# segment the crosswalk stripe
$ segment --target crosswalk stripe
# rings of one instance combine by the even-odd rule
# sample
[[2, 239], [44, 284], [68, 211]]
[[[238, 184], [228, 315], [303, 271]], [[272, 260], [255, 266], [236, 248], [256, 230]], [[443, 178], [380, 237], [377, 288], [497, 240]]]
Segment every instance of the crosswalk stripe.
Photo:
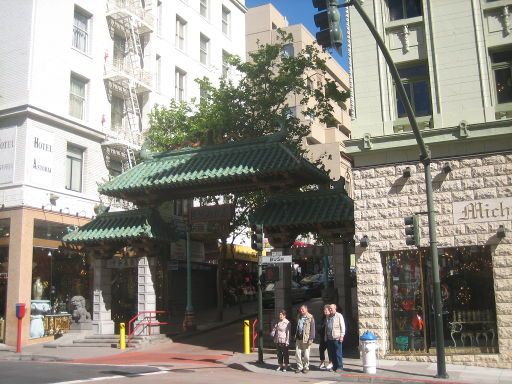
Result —
[[158, 371], [154, 372], [142, 373], [138, 373], [123, 375], [119, 375], [103, 377], [99, 377], [80, 380], [76, 380], [60, 382], [52, 383], [55, 384], [72, 384], [87, 383], [100, 381], [117, 379], [126, 378], [137, 376], [147, 376], [164, 374], [169, 373], [166, 371]]

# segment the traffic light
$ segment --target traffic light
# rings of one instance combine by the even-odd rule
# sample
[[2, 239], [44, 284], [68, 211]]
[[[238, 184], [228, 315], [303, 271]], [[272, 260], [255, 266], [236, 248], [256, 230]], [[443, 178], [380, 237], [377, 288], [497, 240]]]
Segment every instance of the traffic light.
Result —
[[254, 250], [258, 251], [262, 251], [263, 249], [263, 225], [261, 224], [256, 224], [252, 227], [251, 244], [251, 248]]
[[342, 38], [342, 34], [340, 22], [340, 14], [338, 8], [338, 0], [313, 0], [313, 6], [321, 12], [314, 15], [314, 19], [315, 25], [321, 30], [316, 33], [316, 39], [319, 45], [325, 49], [331, 47], [336, 49], [341, 55]]
[[270, 283], [274, 282], [279, 281], [279, 267], [275, 266], [267, 266], [263, 271], [263, 273], [261, 277], [262, 284]]
[[409, 216], [404, 218], [404, 224], [406, 225], [405, 229], [406, 239], [406, 245], [414, 245], [419, 248], [420, 244], [420, 224], [419, 215]]

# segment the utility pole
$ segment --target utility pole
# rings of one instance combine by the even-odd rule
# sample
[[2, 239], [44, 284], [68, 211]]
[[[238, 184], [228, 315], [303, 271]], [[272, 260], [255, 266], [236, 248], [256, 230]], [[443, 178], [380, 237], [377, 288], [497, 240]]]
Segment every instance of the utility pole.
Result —
[[[331, 7], [335, 5], [339, 8], [353, 5], [369, 29], [382, 53], [387, 63], [393, 80], [401, 100], [404, 106], [413, 132], [420, 151], [420, 161], [424, 167], [426, 189], [428, 221], [429, 227], [430, 252], [432, 267], [432, 271], [434, 298], [434, 306], [437, 360], [437, 378], [449, 378], [446, 369], [442, 309], [442, 304], [440, 284], [436, 227], [432, 183], [430, 166], [431, 160], [431, 154], [424, 142], [412, 108], [404, 88], [397, 69], [385, 44], [372, 22], [360, 4], [359, 0], [352, 0], [337, 6], [338, 0], [324, 0], [323, 9]], [[330, 45], [338, 50], [340, 48], [337, 43], [331, 39]], [[313, 5], [318, 8], [320, 0], [313, 0]], [[326, 46], [325, 42], [322, 46]]]

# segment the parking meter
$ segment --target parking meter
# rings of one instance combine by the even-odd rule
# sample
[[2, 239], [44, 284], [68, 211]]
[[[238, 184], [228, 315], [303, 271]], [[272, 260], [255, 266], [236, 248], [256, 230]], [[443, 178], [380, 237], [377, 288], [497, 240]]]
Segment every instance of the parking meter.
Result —
[[25, 315], [26, 307], [25, 303], [17, 303], [16, 306], [16, 316], [18, 319], [19, 320], [23, 319], [23, 318]]
[[17, 303], [16, 306], [16, 316], [18, 320], [18, 325], [17, 342], [17, 346], [16, 353], [20, 353], [21, 351], [21, 340], [22, 324], [22, 320], [25, 315], [26, 309], [26, 304], [24, 303]]

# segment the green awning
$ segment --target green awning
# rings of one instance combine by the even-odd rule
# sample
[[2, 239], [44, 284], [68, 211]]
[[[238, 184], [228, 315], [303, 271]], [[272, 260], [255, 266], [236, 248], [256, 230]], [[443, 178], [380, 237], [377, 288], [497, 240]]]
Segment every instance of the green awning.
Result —
[[250, 219], [251, 224], [263, 224], [265, 229], [279, 228], [286, 227], [301, 230], [313, 231], [321, 227], [326, 228], [344, 227], [352, 225], [354, 218], [354, 209], [353, 200], [348, 196], [344, 190], [334, 189], [324, 190], [302, 192], [297, 192], [273, 197], [262, 207], [255, 212]]
[[197, 149], [187, 149], [158, 154], [116, 177], [102, 186], [99, 190], [102, 194], [140, 203], [147, 202], [147, 198], [158, 201], [195, 197], [216, 194], [232, 193], [263, 189], [268, 186], [289, 188], [310, 184], [325, 184], [329, 182], [328, 175], [291, 149], [283, 140], [284, 136], [277, 134], [249, 141], [213, 146]]
[[164, 221], [157, 210], [148, 208], [135, 210], [116, 212], [108, 212], [100, 215], [88, 223], [74, 231], [65, 235], [62, 240], [64, 244], [83, 245], [89, 245], [107, 242], [124, 242], [134, 240], [148, 239], [157, 240], [168, 242], [175, 240], [185, 228], [181, 218], [175, 217], [171, 220]]

